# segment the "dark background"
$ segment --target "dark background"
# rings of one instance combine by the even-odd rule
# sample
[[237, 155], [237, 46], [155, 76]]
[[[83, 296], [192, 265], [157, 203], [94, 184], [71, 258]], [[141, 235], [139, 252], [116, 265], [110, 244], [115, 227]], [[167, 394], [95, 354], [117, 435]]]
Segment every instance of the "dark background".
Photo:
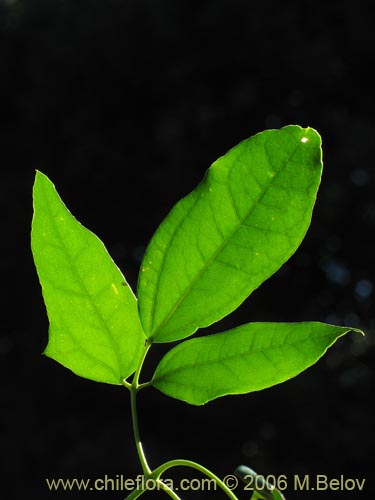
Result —
[[[32, 184], [36, 167], [49, 176], [72, 211], [82, 223], [99, 235], [135, 290], [140, 258], [153, 232], [174, 203], [196, 186], [208, 166], [229, 148], [255, 132], [292, 123], [315, 127], [323, 137], [325, 171], [311, 227], [296, 255], [225, 321], [208, 329], [213, 332], [249, 321], [323, 321], [363, 328], [367, 337], [352, 333], [339, 341], [319, 363], [293, 380], [259, 393], [220, 399], [198, 408], [172, 400], [150, 388], [140, 395], [140, 423], [146, 451], [153, 467], [165, 460], [180, 457], [195, 459], [223, 476], [243, 462], [263, 474], [287, 475], [290, 486], [294, 474], [325, 474], [330, 477], [367, 478], [365, 492], [287, 492], [287, 498], [371, 498], [370, 458], [374, 449], [371, 400], [373, 396], [374, 266], [373, 237], [375, 222], [373, 146], [375, 134], [372, 111], [373, 79], [366, 73], [374, 57], [370, 1], [293, 2], [226, 0], [0, 0], [0, 128], [2, 253], [0, 262], [3, 287], [0, 342], [1, 398], [1, 490], [5, 498], [123, 498], [126, 492], [50, 493], [44, 483], [45, 477], [114, 477], [119, 473], [131, 478], [140, 472], [132, 440], [128, 397], [124, 389], [94, 383], [76, 377], [56, 363], [40, 355], [47, 342], [48, 323], [29, 247]], [[224, 498], [222, 494], [187, 493], [184, 498]], [[164, 350], [159, 345], [148, 363], [149, 374]], [[159, 498], [158, 494], [145, 494], [143, 498]]]

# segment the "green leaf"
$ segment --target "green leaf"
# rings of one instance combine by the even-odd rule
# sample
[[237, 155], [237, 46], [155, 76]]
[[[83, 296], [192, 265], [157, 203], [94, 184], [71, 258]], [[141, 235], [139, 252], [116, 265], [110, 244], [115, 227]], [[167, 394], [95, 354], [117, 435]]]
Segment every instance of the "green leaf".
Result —
[[145, 339], [137, 311], [137, 301], [129, 286], [98, 237], [81, 225], [66, 208], [51, 182], [44, 174], [37, 172], [34, 187], [34, 214], [32, 226], [32, 250], [44, 297], [50, 322], [49, 339], [45, 354], [54, 359], [80, 376], [97, 381], [113, 384], [119, 384], [135, 370], [140, 358]]
[[338, 338], [353, 329], [314, 322], [303, 323], [250, 323], [219, 334], [188, 340], [171, 349], [161, 360], [154, 374], [152, 385], [167, 395], [195, 405], [200, 405], [221, 396], [232, 394], [242, 394], [264, 389], [285, 381], [297, 375], [316, 362]]
[[253, 290], [269, 277], [292, 255], [303, 239], [310, 222], [322, 169], [320, 136], [311, 128], [304, 129], [298, 126], [289, 126], [278, 130], [268, 130], [242, 142], [216, 161], [207, 172], [204, 179], [193, 192], [177, 203], [158, 229], [150, 242], [142, 263], [138, 286], [140, 316], [146, 335], [158, 342], [174, 341], [191, 335], [200, 327], [205, 327], [219, 320], [237, 308]]
[[235, 470], [234, 474], [243, 480], [247, 484], [249, 488], [254, 491], [252, 495], [250, 500], [285, 500], [284, 495], [273, 485], [267, 482], [264, 476], [258, 474], [250, 468], [244, 465], [240, 465]]

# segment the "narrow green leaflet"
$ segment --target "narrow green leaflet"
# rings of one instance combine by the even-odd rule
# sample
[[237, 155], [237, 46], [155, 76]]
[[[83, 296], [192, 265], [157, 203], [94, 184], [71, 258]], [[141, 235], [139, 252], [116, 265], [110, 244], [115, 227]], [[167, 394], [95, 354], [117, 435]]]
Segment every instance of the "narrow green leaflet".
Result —
[[320, 137], [314, 129], [289, 126], [278, 130], [268, 130], [242, 142], [216, 161], [208, 170], [204, 179], [193, 192], [176, 204], [153, 236], [142, 262], [138, 286], [140, 316], [146, 335], [157, 342], [174, 341], [191, 335], [200, 327], [205, 327], [219, 320], [237, 308], [253, 290], [274, 273], [295, 251], [301, 242], [309, 225], [322, 170]]
[[50, 322], [49, 339], [45, 354], [70, 369], [76, 374], [95, 381], [117, 384], [134, 372], [139, 362], [145, 339], [138, 315], [136, 299], [120, 271], [112, 260], [100, 239], [80, 224], [66, 208], [51, 182], [44, 174], [37, 172], [34, 187], [34, 214], [32, 226], [32, 249], [35, 263], [41, 284]]
[[261, 390], [282, 382], [297, 375], [316, 362], [338, 338], [353, 329], [345, 327], [334, 326], [317, 322], [305, 322], [303, 323], [250, 323], [219, 334], [184, 341], [169, 351], [161, 360], [154, 374], [152, 385], [167, 395], [195, 405], [200, 405], [221, 396], [232, 394], [241, 394]]

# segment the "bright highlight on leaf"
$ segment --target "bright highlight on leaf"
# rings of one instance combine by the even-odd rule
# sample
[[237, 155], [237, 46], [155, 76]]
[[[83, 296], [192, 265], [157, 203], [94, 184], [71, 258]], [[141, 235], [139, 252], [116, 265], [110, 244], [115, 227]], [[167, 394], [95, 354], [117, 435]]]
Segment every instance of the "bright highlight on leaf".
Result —
[[159, 363], [153, 378], [152, 385], [167, 395], [195, 405], [201, 405], [218, 397], [231, 394], [242, 394], [261, 390], [285, 381], [297, 375], [316, 362], [338, 338], [353, 329], [314, 322], [303, 323], [250, 323], [222, 333], [185, 341], [170, 350]]
[[155, 342], [169, 342], [192, 335], [200, 327], [205, 327], [219, 320], [234, 310], [263, 282], [287, 261], [302, 241], [310, 222], [322, 170], [320, 137], [314, 129], [289, 126], [278, 130], [268, 130], [243, 141], [216, 161], [207, 172], [204, 179], [193, 192], [177, 203], [153, 236], [143, 260], [139, 280], [138, 293], [140, 316], [146, 335]]
[[96, 381], [114, 384], [121, 384], [123, 379], [132, 374], [138, 366], [145, 339], [137, 311], [137, 301], [121, 273], [112, 260], [101, 241], [74, 218], [62, 202], [50, 180], [43, 173], [37, 172], [34, 188], [34, 215], [32, 227], [32, 248], [35, 262], [41, 284], [50, 322], [49, 339], [45, 354], [70, 369], [76, 374]]

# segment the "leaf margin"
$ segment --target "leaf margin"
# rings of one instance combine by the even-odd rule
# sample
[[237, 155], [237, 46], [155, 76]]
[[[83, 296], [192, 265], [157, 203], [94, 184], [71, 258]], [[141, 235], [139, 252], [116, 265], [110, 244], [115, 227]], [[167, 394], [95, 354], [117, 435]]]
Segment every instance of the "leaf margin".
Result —
[[[204, 328], [218, 321], [235, 310], [257, 288], [274, 274], [295, 252], [302, 242], [311, 223], [312, 213], [321, 179], [322, 165], [322, 153], [321, 138], [318, 132], [310, 127], [303, 128], [298, 125], [289, 125], [278, 129], [264, 130], [242, 141], [230, 149], [222, 156], [217, 159], [207, 170], [201, 182], [189, 193], [175, 204], [156, 230], [149, 243], [142, 262], [138, 280], [138, 295], [140, 315], [146, 336], [153, 342], [171, 342], [192, 336], [200, 328]], [[193, 315], [190, 321], [175, 329], [175, 333], [168, 332], [168, 325], [176, 313], [181, 315], [178, 309], [186, 298], [186, 292], [179, 299], [160, 324], [154, 328], [156, 305], [161, 299], [160, 286], [161, 278], [166, 279], [164, 269], [169, 266], [165, 265], [166, 254], [172, 245], [173, 238], [164, 245], [162, 232], [168, 233], [170, 225], [175, 233], [185, 220], [184, 211], [190, 212], [201, 197], [210, 191], [209, 179], [213, 176], [218, 164], [244, 144], [264, 136], [264, 148], [271, 147], [268, 143], [272, 134], [286, 134], [299, 134], [293, 146], [293, 156], [303, 139], [312, 134], [308, 141], [312, 140], [314, 144], [309, 146], [305, 145], [308, 149], [316, 148], [318, 156], [314, 159], [317, 174], [317, 178], [314, 182], [314, 194], [309, 202], [305, 224], [298, 237], [297, 241], [277, 265], [273, 265], [271, 271], [267, 271], [260, 281], [249, 291], [242, 295], [237, 293], [241, 298], [231, 299], [229, 306], [216, 307], [219, 312], [197, 319], [197, 315]], [[158, 254], [161, 255], [161, 269], [157, 270], [154, 261], [159, 259]], [[152, 275], [153, 271], [157, 273], [153, 292]], [[189, 293], [193, 290], [198, 276], [189, 287]], [[175, 280], [175, 275], [169, 278], [171, 285]], [[152, 278], [146, 278], [147, 274]], [[215, 316], [213, 320], [211, 316]]]
[[[231, 395], [246, 394], [259, 391], [287, 381], [295, 377], [312, 366], [321, 359], [330, 347], [332, 347], [339, 338], [352, 331], [364, 335], [363, 331], [357, 328], [332, 325], [315, 321], [307, 322], [269, 323], [257, 322], [244, 324], [223, 332], [211, 335], [203, 336], [190, 339], [181, 342], [167, 352], [156, 367], [153, 377], [151, 381], [151, 385], [166, 395], [196, 406], [202, 405], [220, 397]], [[307, 364], [303, 369], [300, 369], [270, 384], [261, 385], [254, 389], [248, 390], [230, 390], [208, 397], [197, 394], [208, 389], [193, 386], [190, 379], [184, 384], [187, 388], [184, 394], [182, 390], [182, 396], [178, 394], [179, 390], [173, 391], [172, 385], [178, 386], [178, 382], [173, 382], [173, 375], [169, 381], [165, 382], [165, 372], [168, 372], [168, 363], [172, 364], [176, 363], [176, 359], [187, 359], [190, 354], [188, 350], [194, 351], [197, 345], [203, 345], [202, 350], [207, 356], [215, 352], [215, 342], [219, 339], [230, 340], [232, 343], [236, 339], [241, 336], [247, 327], [264, 327], [265, 325], [275, 327], [282, 325], [293, 327], [306, 326], [320, 327], [337, 330], [337, 335], [333, 336], [315, 359]], [[202, 373], [199, 374], [195, 363], [185, 367], [183, 363], [173, 371], [177, 372], [185, 369], [191, 368], [197, 378], [202, 384], [203, 377]], [[247, 352], [242, 357], [251, 356], [255, 353], [251, 351]], [[224, 361], [216, 359], [211, 364], [219, 364]], [[271, 349], [279, 348], [284, 346], [271, 347]], [[212, 381], [206, 373], [205, 376], [207, 379]], [[307, 338], [304, 341], [312, 340]], [[257, 331], [254, 335], [259, 335]], [[211, 377], [215, 377], [212, 372]]]
[[[48, 342], [42, 354], [56, 361], [76, 375], [93, 381], [117, 385], [121, 385], [123, 380], [130, 376], [137, 369], [138, 359], [142, 354], [143, 346], [146, 339], [138, 315], [137, 299], [123, 274], [110, 255], [103, 242], [97, 235], [80, 223], [65, 204], [53, 183], [48, 176], [39, 170], [36, 171], [33, 189], [33, 213], [31, 229], [31, 249], [46, 309], [49, 322]], [[67, 352], [56, 349], [57, 335], [61, 335], [56, 330], [56, 326], [64, 323], [62, 316], [53, 305], [54, 300], [51, 296], [51, 289], [55, 287], [45, 275], [43, 259], [43, 249], [37, 247], [43, 239], [49, 236], [43, 232], [43, 237], [39, 234], [41, 231], [39, 217], [51, 217], [51, 221], [55, 217], [59, 210], [64, 214], [77, 229], [97, 246], [96, 248], [107, 261], [107, 265], [113, 266], [111, 272], [118, 277], [118, 284], [124, 284], [116, 289], [117, 293], [124, 301], [124, 308], [129, 306], [135, 310], [132, 312], [133, 320], [136, 312], [138, 319], [138, 325], [133, 325], [137, 333], [132, 335], [133, 344], [132, 348], [134, 356], [132, 360], [128, 359], [124, 361], [116, 351], [117, 369], [97, 357], [93, 357], [91, 353], [81, 346], [80, 350], [84, 351], [85, 360], [90, 357], [94, 358], [98, 366], [103, 365], [103, 369], [100, 375], [87, 374], [87, 367], [84, 362], [67, 361], [68, 357], [75, 358], [74, 351], [72, 356]], [[48, 197], [57, 203], [57, 211], [53, 216], [52, 213], [43, 214], [43, 210], [47, 212], [52, 210], [51, 206], [47, 206]], [[68, 327], [65, 333], [74, 342], [80, 344], [78, 340], [68, 332]], [[118, 350], [117, 341], [111, 337], [110, 342], [114, 344], [114, 351]], [[104, 318], [101, 319], [110, 336], [111, 334]], [[138, 335], [137, 346], [133, 343]], [[93, 302], [93, 309], [98, 308]], [[116, 282], [110, 285], [116, 286]], [[94, 300], [90, 296], [88, 300]], [[134, 300], [133, 306], [130, 304]]]

